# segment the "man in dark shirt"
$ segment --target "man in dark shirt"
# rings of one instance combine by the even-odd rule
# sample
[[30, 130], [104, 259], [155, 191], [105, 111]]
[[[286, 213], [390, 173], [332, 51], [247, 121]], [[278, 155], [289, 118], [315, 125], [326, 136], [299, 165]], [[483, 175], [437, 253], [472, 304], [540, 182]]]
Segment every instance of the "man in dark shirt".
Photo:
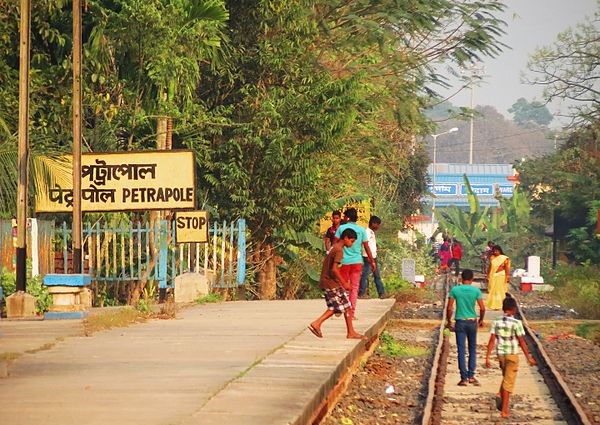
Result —
[[333, 211], [331, 218], [332, 222], [332, 226], [328, 228], [324, 237], [325, 247], [328, 254], [334, 243], [335, 239], [335, 234], [337, 230], [341, 224], [341, 211]]

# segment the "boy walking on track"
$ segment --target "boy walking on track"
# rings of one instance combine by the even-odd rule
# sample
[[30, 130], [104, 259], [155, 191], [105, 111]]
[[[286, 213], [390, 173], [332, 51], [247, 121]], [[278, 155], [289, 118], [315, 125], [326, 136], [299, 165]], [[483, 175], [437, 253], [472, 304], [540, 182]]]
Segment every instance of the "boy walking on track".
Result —
[[517, 305], [516, 300], [507, 294], [502, 307], [504, 313], [503, 317], [496, 319], [492, 324], [490, 331], [490, 338], [486, 358], [486, 367], [490, 369], [490, 356], [497, 339], [496, 351], [503, 376], [499, 394], [496, 399], [496, 405], [501, 412], [501, 416], [505, 418], [510, 416], [510, 412], [508, 408], [510, 394], [513, 393], [516, 378], [518, 370], [519, 360], [518, 354], [520, 346], [529, 363], [533, 366], [537, 364], [529, 353], [523, 337], [525, 333], [522, 322], [513, 317], [517, 310]]
[[[466, 269], [462, 273], [462, 285], [456, 286], [451, 289], [449, 296], [447, 310], [447, 327], [452, 329], [452, 316], [453, 306], [456, 301], [455, 327], [454, 328], [458, 353], [458, 363], [461, 379], [458, 384], [460, 386], [466, 386], [469, 384], [480, 385], [475, 376], [477, 348], [477, 328], [483, 326], [483, 321], [485, 313], [485, 307], [482, 298], [482, 294], [479, 288], [471, 286], [473, 279], [473, 274], [472, 270]], [[478, 321], [475, 309], [476, 302], [479, 306], [480, 314]], [[466, 345], [468, 342], [468, 367], [466, 361]]]
[[340, 236], [341, 238], [336, 241], [324, 261], [320, 277], [319, 287], [323, 289], [327, 306], [327, 310], [316, 320], [309, 325], [308, 329], [317, 337], [322, 338], [321, 327], [324, 321], [335, 315], [344, 314], [347, 330], [347, 338], [352, 339], [366, 339], [363, 335], [358, 334], [353, 328], [352, 317], [351, 304], [346, 291], [349, 287], [347, 281], [343, 279], [340, 273], [340, 264], [342, 261], [344, 247], [350, 247], [357, 240], [357, 235], [355, 231], [351, 229], [345, 229]]
[[374, 272], [377, 268], [369, 246], [367, 233], [363, 227], [357, 224], [358, 214], [356, 208], [349, 208], [344, 212], [344, 216], [348, 219], [348, 222], [340, 226], [337, 231], [335, 237], [340, 238], [343, 231], [347, 229], [353, 229], [357, 235], [355, 242], [350, 246], [345, 246], [343, 249], [344, 253], [342, 261], [342, 266], [340, 271], [344, 282], [350, 282], [350, 300], [352, 307], [351, 314], [351, 318], [355, 320], [355, 314], [363, 262], [362, 251], [362, 247], [364, 247], [369, 262]]

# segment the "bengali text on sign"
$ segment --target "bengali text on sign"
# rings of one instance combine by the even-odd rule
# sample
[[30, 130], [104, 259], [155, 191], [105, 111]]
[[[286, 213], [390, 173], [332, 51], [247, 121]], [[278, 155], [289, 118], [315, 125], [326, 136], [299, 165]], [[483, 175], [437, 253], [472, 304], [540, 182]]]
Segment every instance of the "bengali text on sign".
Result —
[[[82, 154], [82, 212], [171, 209], [193, 209], [195, 205], [195, 173], [193, 151], [150, 151], [142, 152]], [[54, 173], [52, 185], [39, 189], [36, 198], [36, 212], [72, 212], [73, 195], [71, 173]], [[72, 160], [69, 156], [67, 163], [72, 164]]]

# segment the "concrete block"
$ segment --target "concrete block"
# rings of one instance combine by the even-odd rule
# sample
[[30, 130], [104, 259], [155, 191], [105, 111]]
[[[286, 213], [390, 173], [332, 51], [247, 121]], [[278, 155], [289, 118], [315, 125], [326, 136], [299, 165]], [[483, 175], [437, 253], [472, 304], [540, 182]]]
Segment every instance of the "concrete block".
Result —
[[80, 304], [86, 309], [88, 309], [92, 307], [92, 301], [93, 297], [91, 289], [87, 287], [83, 288], [80, 293], [79, 292], [80, 300]]
[[209, 280], [204, 273], [185, 273], [175, 278], [174, 299], [175, 302], [192, 302], [199, 298], [208, 294], [210, 290], [209, 285]]
[[532, 277], [536, 277], [540, 276], [541, 261], [539, 256], [529, 256], [527, 260], [527, 276]]
[[6, 298], [7, 318], [33, 318], [36, 314], [36, 301], [34, 296], [21, 291], [19, 291]]
[[539, 276], [535, 277], [528, 276], [524, 276], [522, 277], [521, 278], [521, 283], [534, 284], [542, 284], [545, 282], [544, 281], [543, 277]]

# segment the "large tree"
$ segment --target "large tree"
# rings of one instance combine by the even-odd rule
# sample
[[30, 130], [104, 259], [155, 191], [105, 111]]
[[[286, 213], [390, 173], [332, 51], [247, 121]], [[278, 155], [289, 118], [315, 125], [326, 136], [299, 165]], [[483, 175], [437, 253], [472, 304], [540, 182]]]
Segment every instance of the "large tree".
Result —
[[519, 126], [523, 128], [534, 128], [537, 126], [547, 126], [554, 118], [546, 106], [541, 102], [535, 100], [530, 102], [523, 98], [519, 98], [508, 110], [509, 113], [513, 114], [513, 121]]
[[554, 45], [538, 49], [532, 54], [528, 63], [528, 73], [525, 78], [526, 82], [543, 87], [546, 100], [550, 101], [556, 99], [564, 101], [569, 105], [569, 111], [565, 114], [577, 123], [586, 122], [592, 122], [600, 118], [600, 52], [600, 12], [596, 11], [593, 16], [573, 28], [568, 29], [558, 35]]

